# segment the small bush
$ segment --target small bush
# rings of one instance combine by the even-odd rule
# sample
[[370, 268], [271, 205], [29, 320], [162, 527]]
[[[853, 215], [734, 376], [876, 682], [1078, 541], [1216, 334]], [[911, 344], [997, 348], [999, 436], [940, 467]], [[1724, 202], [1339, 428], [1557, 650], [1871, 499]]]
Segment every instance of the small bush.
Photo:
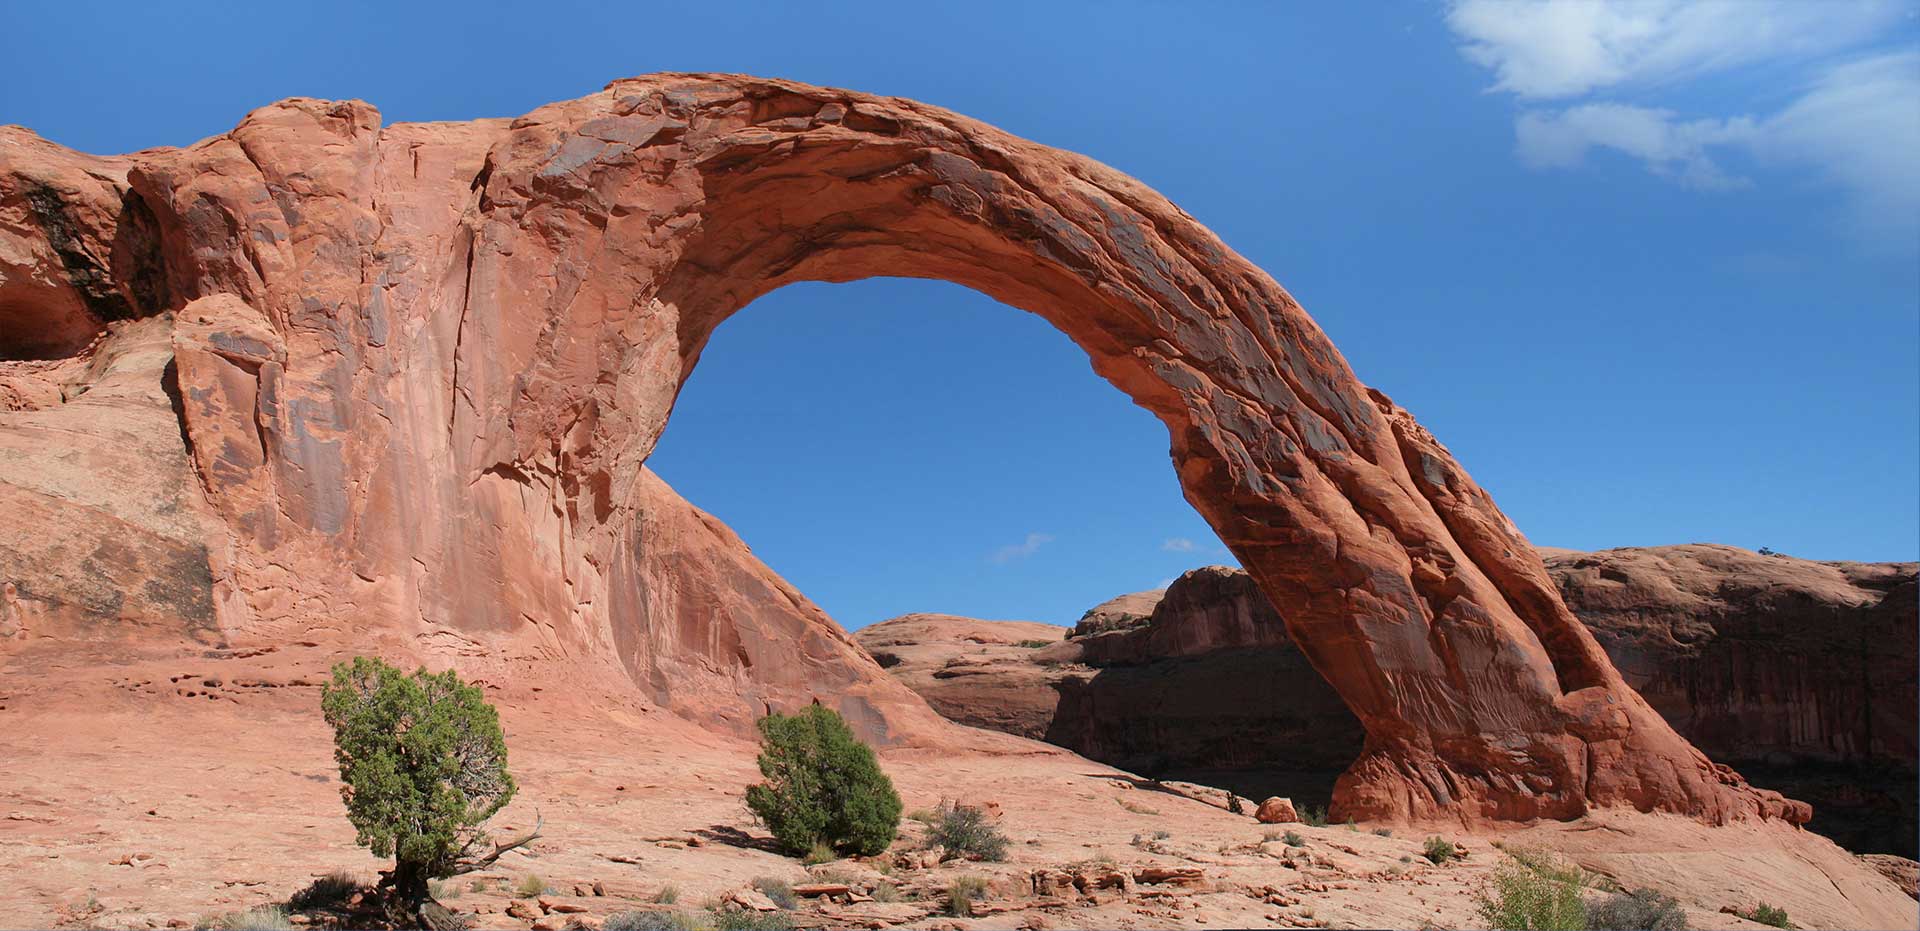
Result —
[[334, 907], [347, 901], [361, 889], [360, 879], [345, 871], [336, 871], [316, 879], [310, 885], [290, 896], [288, 904], [293, 910], [300, 911]]
[[651, 901], [657, 904], [677, 904], [681, 893], [677, 886], [669, 884], [663, 887], [654, 894]]
[[757, 765], [766, 781], [748, 788], [745, 802], [754, 815], [767, 825], [782, 848], [793, 856], [805, 856], [818, 842], [838, 852], [872, 856], [883, 852], [895, 838], [903, 804], [889, 779], [880, 768], [872, 748], [859, 741], [839, 714], [818, 704], [793, 715], [771, 714], [757, 722], [763, 742]]
[[669, 911], [631, 910], [613, 914], [604, 921], [601, 931], [697, 931], [699, 924], [691, 914], [679, 910]]
[[1284, 843], [1293, 847], [1305, 847], [1307, 844], [1305, 838], [1296, 831], [1288, 830], [1282, 836]]
[[1245, 808], [1239, 796], [1232, 792], [1228, 792], [1226, 810], [1232, 814], [1245, 814]]
[[898, 886], [890, 882], [879, 882], [874, 885], [869, 894], [876, 902], [885, 903], [892, 903], [900, 901], [901, 897]]
[[838, 856], [832, 848], [821, 842], [814, 842], [802, 858], [803, 865], [812, 866], [832, 862], [838, 859]]
[[[937, 813], [937, 818], [928, 835], [928, 844], [943, 846], [949, 858], [970, 857], [996, 862], [1005, 861], [1010, 841], [989, 822], [985, 811], [975, 806], [943, 803]], [[1171, 835], [1164, 832], [1156, 832], [1156, 837], [1164, 838]]]
[[788, 882], [771, 877], [757, 877], [752, 882], [752, 887], [782, 909], [792, 909], [796, 907], [798, 900]]
[[714, 931], [787, 931], [792, 928], [792, 920], [783, 912], [763, 912], [738, 909], [718, 909], [710, 911]]
[[955, 879], [947, 888], [948, 904], [947, 909], [949, 914], [958, 917], [966, 917], [972, 915], [972, 906], [978, 900], [984, 897], [987, 885], [983, 878], [975, 876], [963, 876]]
[[450, 882], [436, 880], [429, 883], [429, 895], [436, 900], [451, 900], [459, 897], [463, 891], [458, 885]]
[[937, 822], [937, 814], [931, 809], [920, 808], [912, 811], [906, 817], [910, 820], [931, 826]]
[[1041, 639], [1025, 639], [1018, 642], [1018, 646], [1023, 648], [1036, 649], [1043, 648], [1052, 645], [1053, 641]]
[[1629, 893], [1615, 893], [1587, 908], [1586, 925], [1589, 931], [1688, 931], [1688, 924], [1684, 912], [1674, 899], [1649, 889], [1642, 889]]
[[1744, 917], [1756, 922], [1778, 928], [1794, 928], [1785, 910], [1765, 903], [1760, 903], [1750, 910], [1739, 913]]
[[1581, 883], [1566, 880], [1570, 876], [1577, 880], [1583, 875], [1576, 867], [1564, 866], [1547, 854], [1529, 854], [1526, 859], [1516, 858], [1499, 866], [1478, 898], [1478, 911], [1488, 927], [1518, 931], [1585, 931], [1587, 914], [1580, 893]]
[[292, 931], [292, 925], [285, 910], [276, 906], [264, 906], [244, 911], [227, 913], [210, 919], [204, 919], [200, 926], [211, 931]]
[[531, 898], [544, 894], [549, 891], [549, 886], [543, 878], [537, 875], [527, 875], [521, 879], [514, 889], [516, 895], [523, 898]]
[[1425, 841], [1423, 855], [1432, 863], [1436, 865], [1443, 864], [1453, 858], [1455, 851], [1455, 846], [1453, 842], [1437, 836], [1431, 836]]
[[1393, 837], [1393, 830], [1389, 828], [1376, 828], [1371, 831], [1375, 836], [1386, 837]]
[[1303, 823], [1315, 827], [1324, 827], [1328, 822], [1328, 810], [1324, 807], [1307, 806], [1298, 812]]

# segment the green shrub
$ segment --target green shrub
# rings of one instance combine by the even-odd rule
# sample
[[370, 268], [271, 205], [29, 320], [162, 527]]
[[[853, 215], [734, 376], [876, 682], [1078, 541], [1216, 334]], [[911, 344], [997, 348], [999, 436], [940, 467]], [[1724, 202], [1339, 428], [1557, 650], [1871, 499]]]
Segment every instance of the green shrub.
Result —
[[1316, 827], [1324, 827], [1328, 822], [1328, 810], [1324, 807], [1307, 806], [1298, 812], [1303, 823]]
[[423, 667], [409, 676], [377, 659], [360, 657], [335, 666], [322, 694], [322, 711], [334, 732], [335, 754], [342, 781], [342, 796], [359, 842], [378, 856], [396, 858], [391, 887], [402, 903], [423, 903], [429, 899], [428, 880], [455, 875], [461, 859], [487, 840], [478, 827], [512, 798], [516, 787], [506, 768], [507, 750], [496, 712], [479, 688], [462, 683], [453, 671], [430, 675]]
[[537, 875], [528, 875], [523, 877], [515, 887], [514, 891], [517, 896], [524, 898], [531, 898], [544, 894], [549, 891], [549, 885], [543, 878]]
[[699, 924], [691, 914], [683, 911], [630, 910], [613, 914], [603, 921], [602, 931], [697, 931]]
[[716, 909], [710, 911], [714, 931], [787, 931], [792, 928], [792, 920], [783, 912], [763, 912], [738, 909]]
[[244, 911], [232, 912], [202, 920], [197, 926], [212, 931], [292, 931], [292, 925], [285, 910], [276, 906], [263, 906]]
[[668, 884], [655, 893], [651, 901], [657, 904], [674, 904], [678, 902], [680, 895], [680, 890], [676, 885]]
[[1230, 791], [1227, 794], [1227, 803], [1226, 810], [1232, 814], [1245, 814], [1245, 807], [1239, 796]]
[[794, 909], [799, 902], [790, 884], [776, 878], [763, 876], [754, 879], [751, 884], [753, 888], [782, 909]]
[[[977, 806], [941, 803], [928, 835], [928, 844], [944, 846], [948, 859], [967, 857], [996, 862], [1005, 861], [1010, 841], [989, 821], [985, 811]], [[1172, 836], [1167, 832], [1158, 830], [1154, 835], [1158, 840]]]
[[962, 876], [956, 878], [949, 886], [947, 890], [948, 903], [947, 910], [949, 914], [958, 917], [966, 917], [972, 915], [972, 907], [975, 902], [984, 897], [987, 887], [986, 880], [977, 876]]
[[1294, 847], [1305, 847], [1307, 843], [1304, 837], [1297, 832], [1292, 830], [1287, 830], [1282, 836], [1283, 841], [1286, 845]]
[[1640, 889], [1630, 893], [1615, 893], [1586, 908], [1586, 927], [1591, 931], [1688, 931], [1688, 924], [1684, 912], [1674, 899], [1649, 889]]
[[1592, 876], [1576, 865], [1562, 860], [1549, 851], [1520, 846], [1506, 846], [1501, 848], [1505, 853], [1527, 869], [1550, 880], [1579, 887], [1593, 885]]
[[1445, 863], [1454, 857], [1456, 847], [1453, 842], [1437, 836], [1431, 836], [1425, 841], [1423, 855], [1432, 863], [1437, 865]]
[[877, 902], [884, 903], [891, 903], [899, 901], [901, 897], [898, 886], [891, 882], [882, 881], [875, 884], [868, 894]]
[[833, 862], [839, 858], [835, 851], [824, 843], [816, 841], [811, 846], [802, 859], [803, 865], [812, 866]]
[[1744, 917], [1756, 922], [1778, 928], [1791, 928], [1795, 927], [1789, 920], [1785, 910], [1765, 903], [1760, 903], [1750, 910], [1739, 913]]
[[1052, 645], [1054, 641], [1042, 639], [1024, 639], [1017, 643], [1018, 647], [1033, 649], [1043, 648]]
[[290, 896], [288, 904], [294, 910], [300, 911], [333, 907], [346, 902], [362, 888], [360, 880], [352, 874], [345, 871], [336, 871], [316, 879], [306, 887]]
[[1393, 837], [1393, 830], [1389, 828], [1376, 828], [1371, 831], [1374, 835], [1382, 837]]
[[1561, 866], [1549, 856], [1540, 853], [1529, 860], [1517, 859], [1501, 863], [1478, 898], [1478, 912], [1489, 928], [1513, 931], [1585, 931], [1587, 918], [1578, 883], [1565, 881], [1562, 877], [1580, 874], [1578, 869]]
[[839, 714], [816, 704], [795, 715], [772, 714], [758, 721], [763, 743], [757, 764], [766, 782], [749, 787], [745, 799], [750, 810], [769, 828], [783, 850], [798, 857], [807, 853], [818, 842], [838, 852], [872, 856], [883, 852], [896, 836], [902, 803], [889, 778], [881, 770], [871, 748], [858, 740]]

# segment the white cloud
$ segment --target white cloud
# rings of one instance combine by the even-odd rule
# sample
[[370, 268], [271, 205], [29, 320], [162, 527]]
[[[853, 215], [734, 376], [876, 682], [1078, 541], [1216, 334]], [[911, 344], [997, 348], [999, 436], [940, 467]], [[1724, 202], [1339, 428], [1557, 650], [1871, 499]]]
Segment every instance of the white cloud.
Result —
[[1693, 188], [1719, 190], [1748, 186], [1745, 180], [1725, 174], [1708, 155], [1707, 147], [1754, 141], [1757, 129], [1751, 119], [1681, 121], [1670, 111], [1612, 103], [1598, 103], [1574, 107], [1560, 112], [1530, 111], [1519, 116], [1516, 122], [1517, 154], [1523, 163], [1534, 169], [1578, 167], [1591, 147], [1612, 148], [1645, 161], [1651, 172]]
[[1754, 96], [1728, 116], [1686, 116], [1667, 108], [1619, 99], [1595, 99], [1554, 107], [1531, 107], [1515, 116], [1516, 154], [1523, 164], [1538, 170], [1577, 168], [1594, 148], [1614, 150], [1642, 161], [1652, 174], [1693, 189], [1724, 191], [1755, 186], [1751, 180], [1722, 168], [1730, 157], [1807, 171], [1815, 181], [1843, 191], [1852, 226], [1872, 240], [1911, 244], [1920, 231], [1920, 134], [1920, 53], [1910, 42], [1894, 50], [1862, 48], [1897, 23], [1906, 7], [1883, 0], [1811, 2], [1804, 0], [1579, 0], [1453, 0], [1446, 15], [1465, 57], [1492, 70], [1496, 89], [1529, 100], [1577, 98], [1603, 90], [1613, 97], [1648, 97], [1667, 84], [1741, 66], [1755, 69], [1759, 92], [1785, 96]]
[[1195, 543], [1191, 539], [1175, 537], [1165, 540], [1161, 546], [1162, 550], [1170, 552], [1191, 552], [1195, 550]]
[[1852, 213], [1866, 231], [1911, 239], [1920, 233], [1920, 136], [1920, 51], [1911, 50], [1850, 61], [1829, 69], [1797, 101], [1766, 121], [1753, 148], [1762, 159], [1802, 162], [1819, 166], [1850, 193]]
[[1463, 41], [1462, 54], [1496, 73], [1496, 89], [1534, 100], [1571, 97], [1610, 87], [1653, 85], [1761, 62], [1817, 56], [1856, 44], [1897, 21], [1905, 7], [1891, 0], [1587, 0], [1456, 0], [1447, 12], [1447, 24]]
[[1022, 559], [1032, 556], [1045, 544], [1055, 539], [1050, 535], [1042, 533], [1033, 532], [1027, 534], [1023, 542], [1000, 547], [987, 557], [992, 563], [1003, 564], [1018, 559]]

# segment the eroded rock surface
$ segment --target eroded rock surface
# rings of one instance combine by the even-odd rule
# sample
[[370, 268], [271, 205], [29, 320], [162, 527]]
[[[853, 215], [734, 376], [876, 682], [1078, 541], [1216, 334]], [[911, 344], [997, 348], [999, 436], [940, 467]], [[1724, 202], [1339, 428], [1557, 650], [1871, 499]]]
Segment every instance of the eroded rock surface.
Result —
[[[1336, 790], [1336, 809], [1359, 818], [1567, 819], [1602, 804], [1674, 811], [1714, 822], [1765, 816], [1804, 821], [1806, 807], [1752, 787], [1687, 744], [1630, 688], [1563, 603], [1527, 542], [1436, 440], [1382, 394], [1366, 387], [1287, 292], [1164, 198], [1112, 169], [913, 101], [738, 76], [653, 74], [510, 120], [385, 126], [363, 102], [290, 99], [255, 111], [231, 132], [190, 146], [105, 159], [62, 150], [13, 128], [0, 137], [0, 264], [9, 326], [51, 335], [11, 355], [55, 356], [110, 318], [176, 312], [176, 371], [188, 447], [215, 531], [208, 541], [214, 626], [227, 640], [274, 643], [322, 628], [436, 649], [519, 671], [563, 665], [574, 688], [641, 690], [687, 713], [742, 721], [773, 695], [750, 687], [717, 692], [663, 670], [696, 668], [729, 682], [789, 681], [805, 667], [782, 638], [756, 639], [750, 627], [650, 630], [644, 462], [713, 327], [760, 295], [790, 282], [895, 275], [949, 279], [1045, 317], [1086, 350], [1096, 371], [1164, 421], [1184, 491], [1281, 612], [1302, 652], [1365, 725], [1367, 744]], [[847, 684], [891, 687], [874, 675], [812, 684], [887, 740], [914, 730]]]
[[[1545, 550], [1546, 566], [1572, 605], [1632, 683], [1687, 737], [1713, 756], [1815, 805], [1812, 826], [1855, 850], [1912, 854], [1915, 833], [1916, 637], [1915, 563], [1820, 562], [1698, 544], [1595, 552]], [[913, 662], [891, 670], [916, 691], [941, 688], [937, 708], [958, 722], [992, 727], [1004, 708], [1023, 708], [1021, 729], [1090, 757], [1138, 771], [1206, 781], [1260, 797], [1276, 791], [1324, 805], [1327, 783], [1359, 750], [1364, 731], [1329, 685], [1307, 668], [1285, 625], [1244, 571], [1216, 566], [1189, 571], [1163, 591], [1134, 593], [1099, 606], [1059, 644], [1035, 651], [970, 647], [949, 633], [964, 630], [972, 643], [995, 643], [994, 623], [947, 617], [943, 626], [886, 621], [855, 633], [861, 643], [883, 639]], [[1034, 624], [1021, 622], [1021, 637], [1035, 637]]]

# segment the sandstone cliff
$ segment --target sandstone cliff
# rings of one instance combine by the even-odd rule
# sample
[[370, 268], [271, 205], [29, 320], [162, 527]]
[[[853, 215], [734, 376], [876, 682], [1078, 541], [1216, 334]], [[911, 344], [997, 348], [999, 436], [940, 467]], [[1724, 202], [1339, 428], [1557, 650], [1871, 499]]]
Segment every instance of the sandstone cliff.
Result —
[[[1545, 550], [1547, 567], [1568, 600], [1631, 682], [1697, 746], [1814, 805], [1813, 826], [1855, 849], [1912, 855], [1914, 848], [1917, 631], [1914, 563], [1822, 563], [1713, 544], [1598, 551]], [[1364, 731], [1333, 689], [1306, 664], [1281, 621], [1246, 572], [1218, 566], [1192, 570], [1163, 592], [1136, 592], [1097, 607], [1070, 633], [1052, 626], [1057, 644], [1041, 649], [1011, 649], [990, 623], [938, 615], [942, 623], [889, 621], [855, 632], [862, 644], [912, 659], [889, 670], [921, 694], [940, 694], [934, 706], [956, 721], [1038, 737], [1124, 768], [1228, 786], [1256, 798], [1273, 792], [1324, 805], [1333, 776], [1359, 751]], [[1018, 728], [996, 724], [1017, 707]], [[1039, 638], [1025, 622], [1021, 637]]]

